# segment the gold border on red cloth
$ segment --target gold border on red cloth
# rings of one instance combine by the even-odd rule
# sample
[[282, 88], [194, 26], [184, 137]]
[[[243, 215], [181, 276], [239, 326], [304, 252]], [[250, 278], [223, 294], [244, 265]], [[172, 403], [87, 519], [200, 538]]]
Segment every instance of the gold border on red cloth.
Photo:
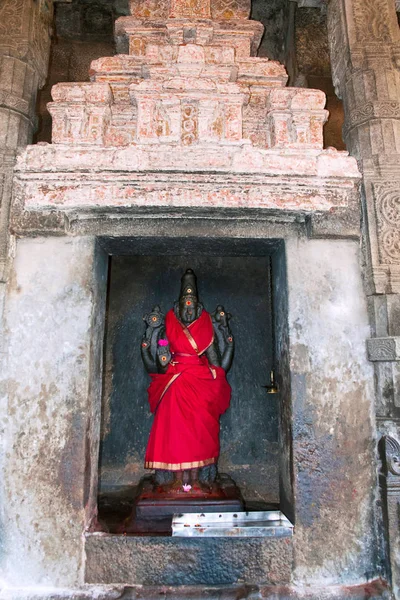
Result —
[[190, 462], [178, 463], [167, 463], [151, 461], [146, 461], [144, 467], [147, 469], [162, 469], [176, 471], [207, 466], [216, 462], [218, 458], [214, 457], [206, 460]]
[[165, 394], [174, 381], [183, 373], [176, 373], [178, 374], [174, 374], [173, 376], [166, 385], [160, 396], [159, 400], [156, 407], [155, 412], [156, 412]]
[[199, 350], [196, 342], [190, 332], [188, 328], [182, 323], [181, 323], [183, 331], [183, 332], [194, 350], [197, 354], [199, 354]]

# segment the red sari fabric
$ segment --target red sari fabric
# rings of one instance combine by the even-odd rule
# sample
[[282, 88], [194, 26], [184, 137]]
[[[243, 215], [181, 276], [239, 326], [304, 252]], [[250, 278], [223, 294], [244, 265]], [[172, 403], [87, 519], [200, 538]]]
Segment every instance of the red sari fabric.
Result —
[[210, 315], [204, 309], [199, 318], [187, 327], [182, 324], [171, 309], [166, 316], [166, 333], [172, 354], [172, 360], [165, 374], [151, 374], [152, 381], [148, 390], [148, 395], [151, 412], [155, 415], [146, 451], [145, 468], [153, 469], [181, 470], [204, 466], [216, 462], [219, 454], [219, 419], [221, 414], [226, 411], [230, 404], [231, 389], [226, 379], [225, 372], [222, 368], [210, 365], [204, 353], [213, 341], [213, 327]]

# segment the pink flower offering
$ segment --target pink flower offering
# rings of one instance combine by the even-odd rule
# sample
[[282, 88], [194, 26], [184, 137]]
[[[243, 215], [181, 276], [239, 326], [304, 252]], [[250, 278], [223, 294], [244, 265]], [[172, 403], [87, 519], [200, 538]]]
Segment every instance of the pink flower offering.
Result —
[[168, 346], [169, 343], [168, 340], [164, 339], [160, 339], [158, 342], [158, 345], [163, 347]]
[[186, 492], [190, 492], [190, 491], [192, 488], [193, 487], [189, 484], [184, 484], [183, 487], [183, 491]]

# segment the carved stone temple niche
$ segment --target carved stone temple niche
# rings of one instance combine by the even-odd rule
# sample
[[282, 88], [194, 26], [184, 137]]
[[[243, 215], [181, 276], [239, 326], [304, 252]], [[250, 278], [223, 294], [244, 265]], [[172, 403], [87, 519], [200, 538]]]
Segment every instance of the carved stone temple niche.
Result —
[[[16, 237], [13, 270], [6, 296], [6, 329], [12, 353], [7, 372], [12, 385], [9, 435], [25, 441], [19, 454], [10, 446], [13, 498], [7, 506], [9, 564], [17, 585], [47, 584], [51, 576], [58, 587], [78, 587], [84, 584], [155, 585], [219, 585], [223, 584], [318, 585], [321, 577], [336, 585], [365, 581], [365, 573], [376, 576], [375, 544], [370, 525], [374, 517], [374, 466], [371, 369], [365, 354], [368, 320], [359, 267], [359, 171], [347, 153], [322, 148], [325, 96], [318, 90], [287, 88], [284, 66], [255, 56], [263, 27], [248, 18], [249, 0], [131, 0], [132, 15], [116, 21], [119, 54], [92, 62], [90, 83], [58, 84], [52, 90], [53, 143], [27, 147], [16, 165], [12, 229]], [[239, 373], [249, 334], [262, 314], [256, 345], [262, 347], [261, 367], [252, 364], [251, 376], [263, 415], [249, 415], [243, 388], [222, 426], [239, 437], [241, 454], [223, 462], [249, 498], [277, 501], [296, 526], [294, 538], [200, 540], [116, 535], [92, 530], [97, 516], [98, 487], [138, 481], [146, 425], [145, 373], [139, 358], [137, 341], [143, 330], [142, 315], [159, 302], [166, 311], [179, 292], [179, 274], [189, 266], [197, 271], [200, 293], [210, 311], [221, 301], [232, 314], [238, 349], [231, 376], [235, 394], [242, 384]], [[259, 386], [267, 384], [271, 361], [276, 368], [280, 395], [264, 400]], [[126, 443], [136, 410], [142, 417], [131, 446]], [[263, 458], [249, 443], [250, 437], [263, 441]], [[275, 308], [272, 327], [268, 303], [271, 281]], [[27, 344], [21, 328], [35, 332], [35, 343]], [[109, 284], [108, 322], [105, 326], [107, 276]], [[142, 392], [133, 389], [132, 374], [139, 378]], [[30, 503], [19, 501], [28, 488], [31, 492]], [[102, 381], [105, 330], [106, 338], [104, 390]], [[40, 411], [40, 427], [35, 427], [35, 411]], [[25, 571], [19, 568], [22, 546]], [[117, 408], [115, 392], [123, 399]], [[250, 360], [257, 363], [259, 348]], [[45, 476], [40, 461], [47, 460]], [[268, 279], [271, 256], [273, 277]]]
[[[134, 487], [147, 472], [143, 468], [144, 453], [153, 416], [149, 413], [146, 390], [150, 380], [140, 358], [140, 346], [145, 327], [141, 317], [158, 303], [164, 314], [172, 307], [179, 294], [181, 276], [189, 265], [197, 275], [200, 300], [208, 311], [213, 312], [219, 303], [233, 315], [231, 325], [235, 338], [235, 358], [228, 376], [233, 392], [230, 409], [222, 416], [220, 470], [234, 478], [247, 502], [260, 508], [279, 504], [279, 464], [282, 453], [279, 441], [280, 418], [279, 411], [280, 394], [267, 394], [272, 368], [276, 371], [273, 329], [275, 325], [272, 309], [272, 265], [271, 252], [277, 252], [281, 245], [276, 241], [230, 240], [170, 239], [130, 242], [131, 252], [141, 252], [142, 256], [115, 256], [111, 258], [108, 307], [106, 319], [102, 441], [100, 455], [100, 492], [104, 495], [127, 486], [127, 494], [134, 498]], [[185, 256], [178, 255], [184, 248]]]

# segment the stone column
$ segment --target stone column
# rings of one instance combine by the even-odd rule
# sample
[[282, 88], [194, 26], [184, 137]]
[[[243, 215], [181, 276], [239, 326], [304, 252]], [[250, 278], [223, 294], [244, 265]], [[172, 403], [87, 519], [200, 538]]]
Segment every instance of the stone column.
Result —
[[83, 533], [96, 514], [97, 498], [97, 469], [101, 411], [102, 349], [105, 312], [107, 270], [107, 255], [98, 247], [94, 238], [79, 238], [51, 237], [19, 240], [7, 285], [4, 317], [9, 351], [6, 371], [3, 375], [8, 399], [8, 410], [2, 421], [2, 445], [4, 453], [1, 483], [1, 511], [2, 550], [0, 565], [2, 583], [13, 587], [74, 587], [83, 583], [84, 554]]
[[350, 153], [357, 158], [363, 177], [362, 187], [365, 270], [365, 279], [369, 303], [372, 336], [367, 343], [369, 358], [375, 365], [376, 399], [376, 411], [378, 426], [382, 435], [392, 432], [399, 437], [400, 399], [400, 112], [400, 37], [394, 0], [328, 0], [328, 28], [333, 78], [337, 93], [344, 101], [345, 115], [344, 138]]
[[12, 183], [12, 172], [17, 151], [31, 142], [35, 126], [35, 109], [37, 89], [44, 85], [47, 72], [50, 44], [50, 29], [53, 17], [53, 0], [2, 0], [0, 7], [0, 284], [5, 281], [8, 243], [8, 225]]

